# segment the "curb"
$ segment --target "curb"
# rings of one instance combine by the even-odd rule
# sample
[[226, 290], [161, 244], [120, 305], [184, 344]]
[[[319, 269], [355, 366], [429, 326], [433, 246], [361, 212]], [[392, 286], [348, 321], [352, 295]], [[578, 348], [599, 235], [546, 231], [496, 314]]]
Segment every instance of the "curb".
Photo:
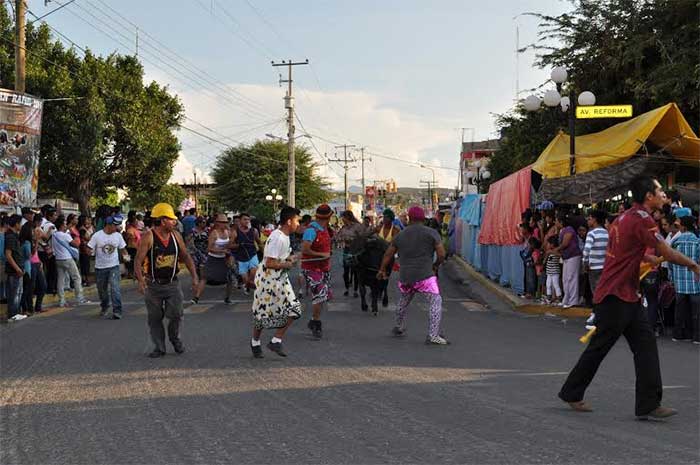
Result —
[[496, 283], [475, 269], [460, 256], [454, 255], [456, 262], [475, 280], [492, 292], [510, 304], [515, 311], [528, 314], [551, 315], [569, 318], [586, 318], [590, 316], [591, 312], [591, 308], [579, 307], [573, 307], [565, 309], [561, 307], [536, 304], [520, 298], [515, 295], [507, 289]]
[[[42, 303], [45, 308], [45, 311], [52, 308], [57, 307], [58, 301], [58, 295], [46, 295], [44, 298]], [[137, 283], [129, 278], [122, 278], [120, 281], [120, 287], [122, 291], [130, 290], [137, 288]], [[94, 282], [90, 287], [84, 289], [84, 297], [96, 297], [98, 293]], [[7, 322], [7, 305], [3, 303], [0, 307], [0, 321]], [[73, 290], [66, 290], [66, 300], [68, 301], [68, 295], [73, 295], [75, 298], [75, 294]]]

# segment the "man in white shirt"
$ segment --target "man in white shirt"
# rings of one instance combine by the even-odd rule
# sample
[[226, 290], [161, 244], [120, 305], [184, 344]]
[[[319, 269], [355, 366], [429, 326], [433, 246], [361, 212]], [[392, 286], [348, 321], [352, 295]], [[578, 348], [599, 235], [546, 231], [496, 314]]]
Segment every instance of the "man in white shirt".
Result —
[[112, 312], [111, 319], [118, 320], [122, 318], [122, 308], [120, 282], [121, 277], [119, 255], [120, 250], [125, 263], [129, 261], [130, 257], [126, 251], [126, 244], [119, 229], [124, 219], [119, 215], [106, 217], [104, 229], [93, 234], [87, 246], [95, 257], [95, 266], [96, 284], [100, 301], [101, 310], [100, 317], [107, 317], [110, 303], [110, 287], [111, 289], [111, 298]]
[[60, 216], [56, 219], [55, 226], [56, 230], [51, 234], [51, 245], [55, 256], [57, 273], [57, 291], [59, 299], [59, 307], [66, 307], [65, 294], [65, 284], [67, 275], [73, 282], [78, 305], [90, 303], [83, 297], [82, 280], [75, 260], [78, 258], [79, 254], [77, 247], [78, 243], [78, 239], [74, 239], [67, 231], [67, 227], [64, 216]]
[[57, 219], [57, 212], [55, 208], [50, 205], [46, 205], [41, 209], [43, 216], [42, 221], [40, 226], [42, 233], [39, 239], [39, 247], [38, 255], [43, 264], [47, 285], [47, 294], [55, 294], [57, 290], [57, 270], [55, 257], [51, 246], [52, 244], [51, 237], [56, 228], [53, 222]]

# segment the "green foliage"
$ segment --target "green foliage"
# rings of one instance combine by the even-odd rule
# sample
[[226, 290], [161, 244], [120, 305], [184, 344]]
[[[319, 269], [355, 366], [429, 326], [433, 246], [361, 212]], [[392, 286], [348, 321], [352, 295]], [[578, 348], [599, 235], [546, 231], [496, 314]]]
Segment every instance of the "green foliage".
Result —
[[144, 211], [149, 210], [156, 204], [162, 202], [170, 204], [173, 208], [177, 209], [178, 207], [186, 197], [186, 192], [178, 184], [164, 184], [162, 188], [154, 193], [145, 190], [137, 191], [129, 195], [130, 208]]
[[89, 199], [89, 204], [91, 211], [95, 211], [99, 206], [104, 205], [115, 206], [120, 205], [119, 195], [116, 188], [107, 188], [103, 196], [94, 196]]
[[[548, 69], [563, 65], [568, 71], [569, 77], [563, 92], [591, 90], [596, 96], [597, 104], [632, 104], [636, 116], [670, 102], [676, 102], [693, 128], [697, 129], [700, 121], [700, 25], [698, 18], [700, 3], [696, 0], [572, 0], [573, 11], [557, 16], [532, 14], [540, 20], [540, 41], [530, 47], [538, 52], [538, 67]], [[531, 113], [518, 109], [496, 117], [503, 137], [499, 151], [491, 159], [492, 181], [497, 180], [534, 161], [560, 128], [568, 132], [560, 112], [554, 109]], [[577, 134], [583, 134], [599, 131], [611, 125], [611, 120], [577, 120]]]
[[[83, 213], [89, 211], [89, 199], [94, 196], [103, 197], [109, 188], [121, 188], [146, 195], [156, 195], [169, 179], [180, 148], [175, 133], [183, 117], [183, 108], [177, 97], [170, 95], [167, 89], [155, 83], [144, 84], [142, 66], [135, 57], [113, 54], [106, 57], [97, 57], [88, 49], [83, 59], [72, 49], [65, 49], [61, 43], [53, 40], [46, 25], [27, 25], [27, 92], [45, 99], [77, 97], [73, 100], [46, 102], [44, 108], [39, 175], [39, 195], [62, 195], [78, 202]], [[13, 88], [14, 26], [3, 3], [0, 7], [0, 86]]]
[[[264, 199], [274, 187], [283, 197], [282, 204], [287, 200], [287, 145], [279, 141], [258, 141], [250, 146], [241, 146], [227, 149], [219, 155], [211, 174], [214, 181], [218, 186], [214, 194], [217, 201], [231, 211], [259, 209], [263, 213], [267, 212], [264, 204], [270, 202]], [[302, 145], [295, 148], [296, 166], [296, 207], [301, 208], [309, 208], [327, 200], [328, 197], [324, 190], [328, 183], [316, 173], [316, 166], [308, 149]]]

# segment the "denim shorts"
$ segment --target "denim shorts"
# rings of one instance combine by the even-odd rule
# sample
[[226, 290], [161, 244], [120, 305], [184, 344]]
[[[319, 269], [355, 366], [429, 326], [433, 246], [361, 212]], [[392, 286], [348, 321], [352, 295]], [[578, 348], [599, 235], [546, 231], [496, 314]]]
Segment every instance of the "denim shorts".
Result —
[[252, 256], [254, 257], [245, 262], [238, 262], [238, 270], [240, 275], [245, 275], [251, 270], [259, 266], [259, 261], [257, 256]]

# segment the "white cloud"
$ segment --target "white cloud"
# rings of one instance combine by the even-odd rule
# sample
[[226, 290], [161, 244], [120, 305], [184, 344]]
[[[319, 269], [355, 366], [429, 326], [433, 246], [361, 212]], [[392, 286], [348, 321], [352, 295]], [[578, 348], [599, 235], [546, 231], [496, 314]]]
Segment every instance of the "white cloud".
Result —
[[[359, 149], [360, 145], [366, 146], [366, 154], [373, 159], [365, 163], [365, 175], [368, 185], [373, 180], [394, 178], [399, 186], [418, 187], [420, 179], [429, 179], [433, 176], [429, 170], [418, 167], [418, 163], [456, 168], [458, 164], [459, 141], [455, 127], [460, 125], [458, 121], [429, 119], [399, 111], [387, 104], [389, 97], [357, 91], [320, 92], [296, 87], [295, 92], [296, 110], [319, 151], [331, 158], [342, 158], [342, 149], [333, 148], [338, 143], [356, 144], [351, 154], [357, 161], [349, 172], [349, 185], [359, 185], [360, 176]], [[227, 144], [249, 143], [270, 133], [279, 136], [286, 136], [285, 112], [283, 102], [285, 89], [274, 86], [232, 84], [227, 86], [228, 103], [223, 89], [203, 90], [180, 89], [175, 85], [170, 86], [183, 100], [189, 120], [185, 120], [184, 125]], [[183, 144], [183, 150], [174, 170], [171, 182], [191, 180], [193, 168], [203, 177], [224, 146], [204, 139], [183, 129], [179, 135]], [[326, 163], [319, 171], [337, 188], [343, 188], [342, 166], [336, 163], [329, 167], [322, 156], [317, 155], [317, 159]], [[455, 187], [457, 172], [453, 170], [436, 168], [435, 177], [441, 187]], [[312, 148], [311, 141], [299, 138], [299, 144], [305, 144]], [[398, 158], [403, 162], [372, 155], [377, 154]], [[164, 82], [160, 76], [149, 74], [149, 78]], [[297, 136], [305, 131], [297, 122]], [[216, 131], [212, 132], [192, 121], [196, 121]]]

